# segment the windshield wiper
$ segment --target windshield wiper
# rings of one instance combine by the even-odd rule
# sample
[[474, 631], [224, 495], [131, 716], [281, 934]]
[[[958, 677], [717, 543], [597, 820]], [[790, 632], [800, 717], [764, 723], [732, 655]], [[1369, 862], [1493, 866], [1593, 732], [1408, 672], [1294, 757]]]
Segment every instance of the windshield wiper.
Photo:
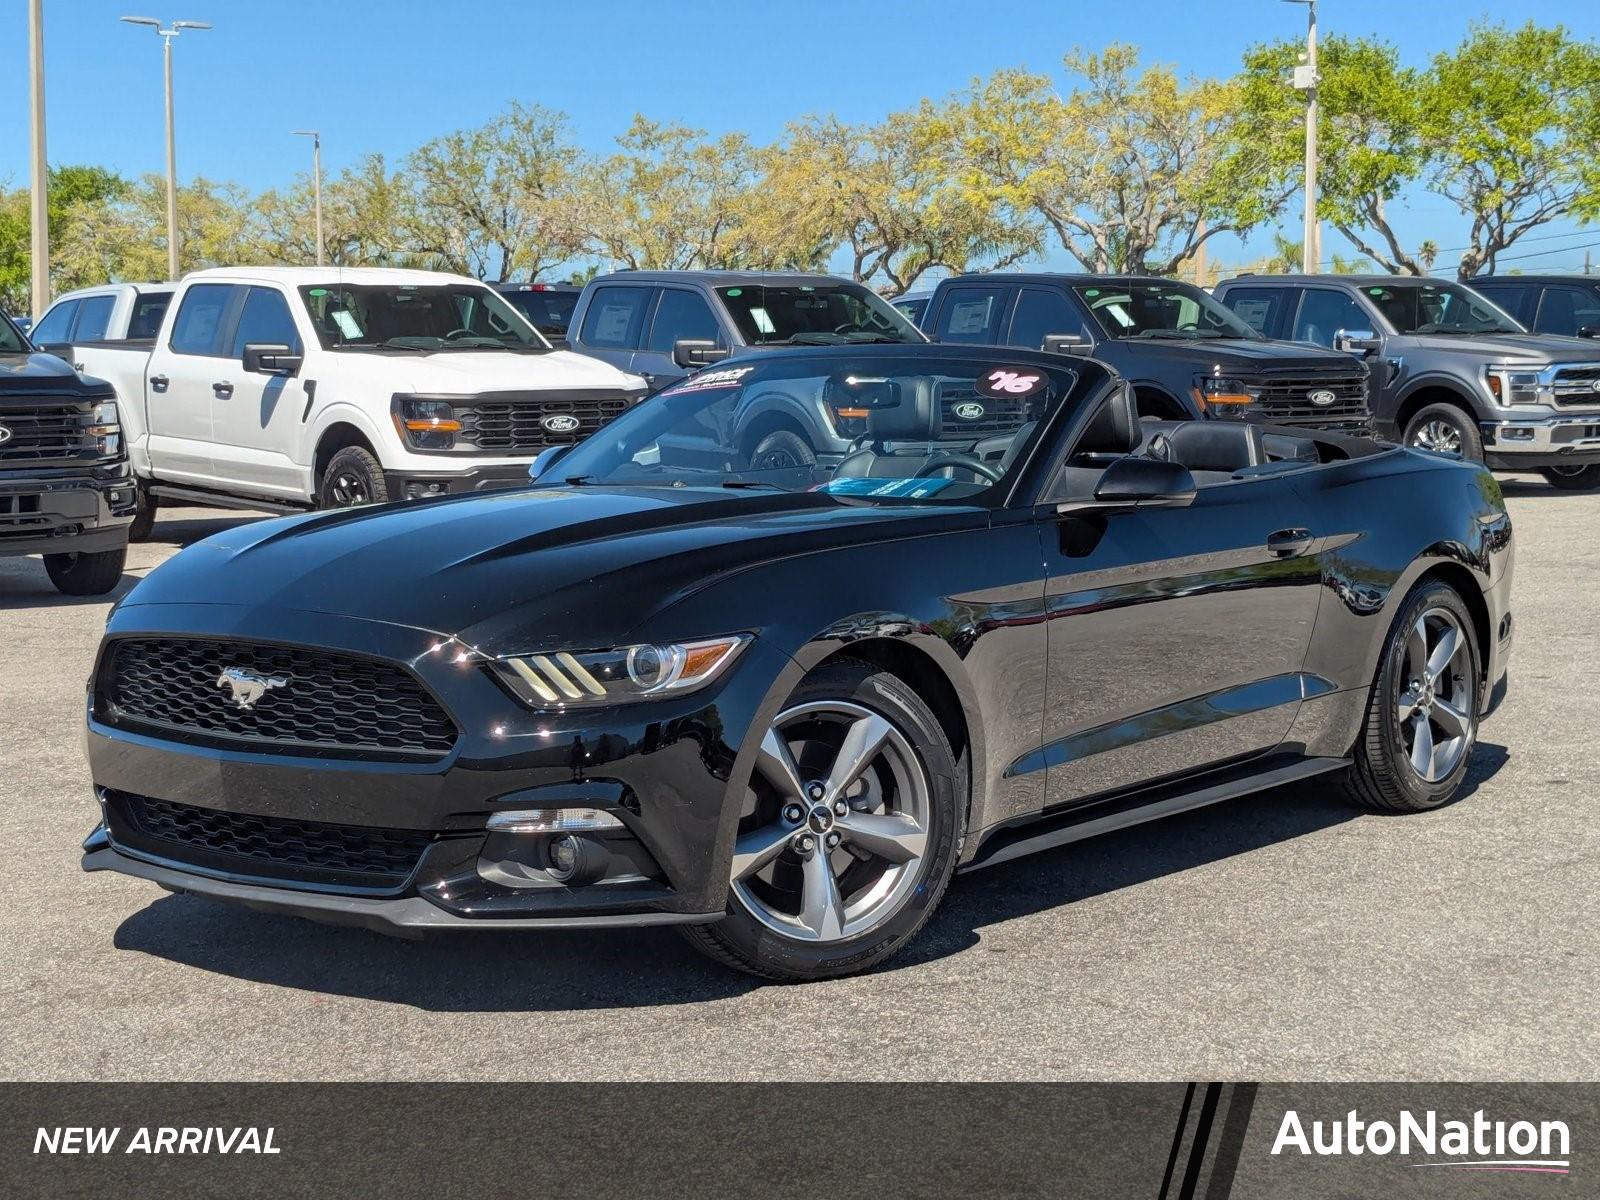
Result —
[[763, 489], [786, 490], [779, 485], [773, 483], [762, 481], [736, 480], [726, 480], [719, 485], [723, 488], [730, 489]]
[[1143, 330], [1134, 337], [1143, 339], [1152, 338], [1175, 340], [1220, 339], [1225, 335], [1211, 330], [1182, 330], [1158, 328]]
[[1447, 326], [1434, 323], [1425, 323], [1414, 328], [1411, 334], [1466, 336], [1475, 336], [1485, 334], [1513, 333], [1518, 331], [1492, 328], [1486, 329], [1467, 329], [1455, 326]]

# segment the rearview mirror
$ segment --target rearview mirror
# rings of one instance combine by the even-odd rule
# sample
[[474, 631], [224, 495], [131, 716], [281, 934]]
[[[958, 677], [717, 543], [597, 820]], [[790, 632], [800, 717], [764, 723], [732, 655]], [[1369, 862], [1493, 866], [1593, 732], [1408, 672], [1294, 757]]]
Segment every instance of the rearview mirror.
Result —
[[719, 361], [729, 356], [730, 351], [717, 345], [714, 341], [697, 339], [679, 339], [673, 343], [672, 357], [675, 364], [686, 369], [693, 370]]
[[1115, 460], [1105, 469], [1094, 493], [1094, 499], [1101, 503], [1169, 507], [1187, 506], [1195, 498], [1195, 482], [1189, 470], [1180, 464], [1139, 456], [1129, 456]]
[[535, 482], [561, 458], [565, 456], [572, 448], [572, 444], [565, 444], [556, 446], [548, 447], [538, 453], [528, 467], [528, 477], [531, 482]]
[[885, 409], [899, 406], [901, 402], [900, 384], [897, 380], [877, 376], [850, 375], [830, 377], [824, 388], [824, 400], [841, 416], [865, 416], [867, 410]]
[[1349, 331], [1341, 329], [1335, 332], [1333, 342], [1334, 348], [1340, 351], [1364, 355], [1379, 351], [1382, 345], [1381, 341], [1371, 330], [1357, 331]]
[[242, 368], [248, 372], [271, 375], [292, 376], [299, 370], [303, 362], [303, 356], [286, 343], [249, 343], [242, 349]]
[[1044, 335], [1041, 349], [1047, 353], [1073, 355], [1087, 355], [1092, 348], [1087, 338], [1078, 334], [1057, 333]]

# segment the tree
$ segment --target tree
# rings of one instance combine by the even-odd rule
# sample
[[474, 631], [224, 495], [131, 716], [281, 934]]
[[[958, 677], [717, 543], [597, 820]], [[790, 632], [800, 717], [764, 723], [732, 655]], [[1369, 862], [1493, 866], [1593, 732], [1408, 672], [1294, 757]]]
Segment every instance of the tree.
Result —
[[1180, 81], [1170, 69], [1158, 66], [1139, 71], [1136, 49], [1115, 44], [1099, 55], [1075, 51], [1064, 58], [1066, 69], [1082, 78], [1080, 86], [1063, 98], [1047, 77], [1016, 70], [1001, 71], [970, 90], [958, 139], [967, 186], [1020, 212], [1037, 213], [1080, 264], [1093, 271], [1143, 270], [1170, 273], [1192, 258], [1206, 241], [1224, 232], [1244, 233], [1280, 210], [1288, 188], [1268, 186], [1254, 147], [1236, 136], [1237, 89], [1234, 83], [1203, 80]]
[[[408, 223], [414, 215], [413, 195], [400, 175], [390, 173], [382, 155], [370, 155], [323, 184], [324, 236], [327, 260], [334, 265], [431, 267], [445, 264], [412, 246]], [[255, 203], [259, 229], [258, 259], [265, 262], [304, 265], [316, 262], [315, 201], [311, 178], [304, 176], [288, 192], [266, 191]]]
[[[28, 189], [21, 188], [0, 194], [0, 304], [11, 311], [25, 311], [31, 300], [31, 213]], [[104, 168], [82, 165], [67, 165], [49, 168], [48, 220], [54, 245], [78, 214], [112, 202], [126, 195], [130, 185], [120, 176]], [[104, 277], [82, 273], [53, 251], [51, 288], [52, 294], [104, 281]]]

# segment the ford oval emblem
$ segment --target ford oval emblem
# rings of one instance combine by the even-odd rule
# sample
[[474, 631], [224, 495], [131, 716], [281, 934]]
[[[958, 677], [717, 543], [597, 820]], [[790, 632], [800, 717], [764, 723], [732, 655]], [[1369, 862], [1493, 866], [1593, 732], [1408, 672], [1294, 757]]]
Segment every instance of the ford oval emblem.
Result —
[[578, 429], [581, 423], [577, 417], [570, 414], [553, 414], [543, 418], [540, 425], [549, 432], [559, 434], [569, 433]]
[[1333, 391], [1322, 389], [1309, 392], [1307, 398], [1314, 405], [1324, 407], [1334, 404], [1338, 398]]
[[[1600, 377], [1591, 382], [1591, 390], [1600, 394]], [[0, 443], [4, 442], [10, 431], [0, 430]]]
[[4, 445], [12, 439], [14, 435], [12, 428], [0, 426], [0, 445]]
[[985, 414], [986, 410], [982, 404], [968, 402], [955, 405], [952, 410], [954, 416], [961, 420], [970, 421], [979, 419]]

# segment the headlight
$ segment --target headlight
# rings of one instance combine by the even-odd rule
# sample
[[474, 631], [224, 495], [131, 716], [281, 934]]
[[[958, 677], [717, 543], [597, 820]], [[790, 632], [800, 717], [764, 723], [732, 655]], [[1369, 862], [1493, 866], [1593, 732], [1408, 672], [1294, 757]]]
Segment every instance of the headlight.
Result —
[[448, 400], [427, 399], [397, 394], [393, 399], [392, 412], [397, 431], [406, 445], [419, 450], [447, 450], [453, 447], [455, 436], [462, 427], [452, 404]]
[[1537, 370], [1520, 369], [1515, 366], [1501, 365], [1485, 366], [1485, 380], [1488, 390], [1496, 403], [1504, 405], [1550, 403], [1540, 395], [1540, 377]]
[[86, 432], [97, 440], [97, 447], [101, 455], [114, 455], [120, 452], [121, 446], [119, 412], [115, 401], [102, 401], [94, 406], [91, 415], [90, 423]]
[[706, 685], [726, 670], [751, 638], [746, 634], [668, 645], [638, 645], [600, 651], [558, 652], [495, 659], [491, 666], [498, 678], [519, 699], [534, 708], [557, 708], [619, 704], [660, 695], [686, 693]]
[[1199, 380], [1193, 394], [1200, 411], [1211, 410], [1215, 416], [1244, 418], [1260, 397], [1260, 388], [1241, 379], [1217, 376], [1206, 376]]

